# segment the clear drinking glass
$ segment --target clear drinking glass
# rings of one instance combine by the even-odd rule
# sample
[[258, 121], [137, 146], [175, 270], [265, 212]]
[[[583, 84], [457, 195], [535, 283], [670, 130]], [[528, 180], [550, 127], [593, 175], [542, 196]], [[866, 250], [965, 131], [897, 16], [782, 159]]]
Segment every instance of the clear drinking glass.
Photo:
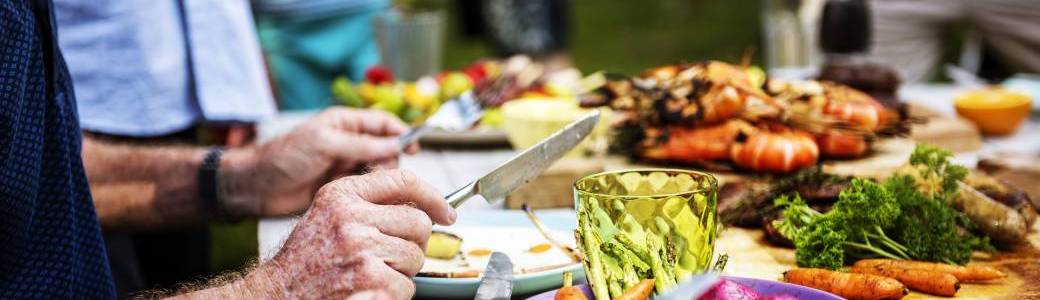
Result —
[[689, 276], [706, 270], [712, 258], [717, 231], [717, 181], [713, 176], [700, 172], [672, 169], [646, 169], [599, 173], [579, 179], [574, 185], [578, 227], [576, 237], [585, 257], [584, 264], [587, 278], [598, 298], [609, 295], [609, 300], [643, 278], [654, 278], [659, 291], [668, 288]]
[[423, 76], [436, 74], [440, 69], [444, 41], [445, 18], [442, 11], [430, 11], [405, 13], [395, 10], [391, 10], [376, 16], [372, 22], [383, 63], [393, 71], [395, 76], [402, 80], [413, 81]]
[[812, 63], [812, 36], [806, 34], [804, 25], [799, 15], [799, 11], [802, 1], [796, 0], [764, 0], [764, 9], [762, 14], [766, 67], [769, 75], [787, 79], [805, 79], [811, 77], [815, 70]]

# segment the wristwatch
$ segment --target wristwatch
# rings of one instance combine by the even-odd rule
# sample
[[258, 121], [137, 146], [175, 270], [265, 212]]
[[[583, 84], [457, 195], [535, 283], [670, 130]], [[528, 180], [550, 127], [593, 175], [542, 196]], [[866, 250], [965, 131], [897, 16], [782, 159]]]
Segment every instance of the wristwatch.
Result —
[[199, 168], [197, 179], [197, 183], [199, 195], [203, 207], [217, 219], [220, 220], [234, 222], [226, 212], [219, 194], [218, 172], [222, 155], [224, 151], [224, 147], [211, 147], [207, 152], [203, 161]]

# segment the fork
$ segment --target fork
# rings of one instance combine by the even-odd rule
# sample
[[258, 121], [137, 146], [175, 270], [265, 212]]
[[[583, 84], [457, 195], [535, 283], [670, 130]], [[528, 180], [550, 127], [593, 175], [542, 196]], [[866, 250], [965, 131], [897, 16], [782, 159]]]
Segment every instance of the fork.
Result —
[[442, 104], [431, 116], [421, 123], [413, 127], [403, 134], [398, 137], [399, 146], [401, 151], [431, 129], [436, 128], [452, 131], [460, 131], [468, 129], [474, 125], [481, 117], [484, 111], [483, 107], [474, 95], [472, 90], [468, 90], [457, 97], [450, 100]]

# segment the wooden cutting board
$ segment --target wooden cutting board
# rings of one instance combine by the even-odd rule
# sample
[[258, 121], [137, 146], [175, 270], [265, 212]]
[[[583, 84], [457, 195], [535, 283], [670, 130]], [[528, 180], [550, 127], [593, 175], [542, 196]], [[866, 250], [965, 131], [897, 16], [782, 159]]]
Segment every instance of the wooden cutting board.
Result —
[[[1040, 299], [1040, 237], [1040, 222], [1038, 222], [1029, 236], [1029, 244], [1013, 251], [998, 252], [994, 254], [978, 253], [972, 258], [972, 263], [993, 266], [1009, 274], [1008, 278], [985, 284], [963, 284], [957, 295], [956, 299]], [[763, 239], [763, 232], [759, 229], [728, 228], [721, 233], [717, 245], [717, 252], [730, 254], [729, 263], [724, 273], [772, 280], [781, 280], [783, 272], [795, 267], [794, 250], [772, 246]], [[824, 162], [824, 169], [827, 173], [877, 178], [889, 176], [891, 172], [904, 164], [915, 146], [914, 141], [907, 139], [890, 139], [880, 141], [875, 145], [874, 154], [863, 159]], [[949, 299], [914, 292], [904, 299]], [[722, 177], [726, 180], [741, 180], [740, 176], [729, 174]]]
[[909, 112], [911, 116], [926, 121], [922, 123], [912, 125], [910, 138], [917, 142], [930, 144], [940, 146], [955, 152], [961, 152], [976, 151], [982, 147], [982, 135], [973, 123], [963, 118], [946, 116], [931, 110], [927, 107], [911, 104], [909, 106]]
[[[977, 253], [971, 263], [993, 266], [1009, 274], [1008, 278], [985, 284], [963, 284], [955, 299], [1040, 299], [1040, 249], [1040, 222], [1038, 222], [1029, 238], [1029, 245], [1013, 251], [999, 252], [995, 254]], [[751, 277], [772, 280], [781, 280], [783, 272], [795, 267], [794, 249], [771, 246], [763, 238], [763, 230], [732, 227], [724, 230], [717, 241], [717, 253], [725, 253], [731, 256], [724, 273], [728, 275]], [[885, 177], [905, 163], [915, 146], [915, 141], [908, 139], [886, 139], [876, 142], [871, 156], [860, 159], [829, 161], [823, 163], [824, 169], [828, 173], [867, 177]], [[648, 167], [668, 167], [666, 166], [640, 165], [632, 164], [622, 158], [615, 158], [606, 161], [606, 170], [618, 170]], [[713, 173], [719, 179], [720, 184], [747, 179], [747, 175], [738, 173]], [[951, 299], [913, 292], [906, 299]]]
[[[1031, 246], [1025, 246], [1013, 252], [1002, 252], [992, 255], [977, 252], [971, 264], [987, 265], [995, 267], [1009, 274], [1007, 278], [984, 284], [963, 284], [954, 299], [1040, 299], [1040, 250], [1040, 234], [1035, 230], [1029, 238]], [[762, 230], [739, 228], [725, 228], [716, 242], [716, 251], [720, 254], [724, 253], [731, 256], [723, 273], [727, 275], [750, 277], [771, 280], [781, 280], [783, 272], [796, 267], [795, 262], [794, 250], [772, 246], [764, 240]], [[952, 299], [913, 292], [903, 299]]]

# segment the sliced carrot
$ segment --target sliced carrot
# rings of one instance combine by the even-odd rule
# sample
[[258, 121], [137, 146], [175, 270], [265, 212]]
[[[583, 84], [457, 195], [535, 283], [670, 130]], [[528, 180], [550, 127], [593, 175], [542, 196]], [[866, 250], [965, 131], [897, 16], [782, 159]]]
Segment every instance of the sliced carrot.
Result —
[[960, 282], [980, 282], [1003, 278], [1008, 275], [992, 267], [986, 266], [964, 266], [936, 263], [916, 261], [883, 259], [865, 259], [855, 262], [854, 267], [872, 267], [878, 265], [883, 265], [896, 267], [904, 269], [914, 269], [935, 271], [950, 274], [956, 277]]
[[650, 295], [654, 288], [654, 279], [644, 279], [637, 284], [626, 291], [621, 295], [612, 300], [644, 300], [648, 299]]
[[784, 281], [826, 291], [851, 300], [867, 300], [900, 299], [908, 293], [906, 287], [897, 280], [882, 276], [839, 272], [822, 269], [808, 268], [795, 268], [784, 273]]
[[955, 296], [960, 286], [957, 278], [951, 274], [934, 271], [918, 269], [905, 269], [882, 265], [877, 265], [872, 267], [854, 267], [850, 270], [855, 273], [870, 274], [894, 278], [913, 290], [930, 294], [949, 297]]

